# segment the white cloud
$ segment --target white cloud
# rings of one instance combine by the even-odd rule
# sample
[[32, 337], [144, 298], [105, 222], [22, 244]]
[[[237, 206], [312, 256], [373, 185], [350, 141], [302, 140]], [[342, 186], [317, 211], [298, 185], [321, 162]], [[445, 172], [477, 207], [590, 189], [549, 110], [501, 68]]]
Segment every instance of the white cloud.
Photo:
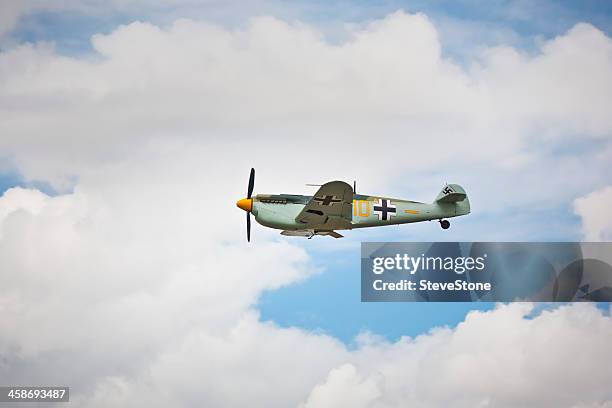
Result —
[[[347, 41], [332, 45], [313, 27], [266, 17], [252, 19], [244, 28], [232, 30], [206, 23], [180, 19], [165, 29], [144, 22], [122, 26], [110, 34], [93, 36], [93, 46], [98, 54], [90, 58], [62, 57], [44, 44], [20, 46], [0, 55], [2, 138], [0, 146], [12, 156], [26, 177], [50, 180], [57, 186], [68, 188], [81, 171], [112, 157], [123, 157], [157, 139], [191, 140], [224, 151], [226, 138], [241, 146], [230, 153], [236, 163], [250, 160], [271, 170], [316, 158], [327, 166], [307, 166], [292, 173], [312, 183], [330, 176], [361, 180], [362, 185], [385, 187], [380, 180], [396, 175], [446, 171], [449, 161], [459, 167], [482, 166], [492, 175], [475, 188], [489, 180], [505, 184], [517, 179], [523, 169], [548, 181], [543, 185], [520, 183], [507, 191], [515, 198], [536, 202], [582, 195], [581, 185], [597, 185], [609, 157], [582, 161], [580, 178], [564, 180], [564, 189], [549, 174], [552, 168], [573, 173], [573, 161], [548, 156], [549, 148], [601, 138], [609, 140], [612, 124], [605, 108], [611, 104], [612, 63], [610, 39], [591, 25], [581, 24], [560, 37], [543, 43], [540, 51], [530, 56], [507, 46], [488, 49], [470, 71], [443, 58], [436, 29], [425, 15], [398, 12], [349, 32]], [[434, 195], [441, 178], [435, 174], [436, 185], [424, 199]], [[365, 157], [372, 166], [357, 165]], [[479, 200], [490, 200], [485, 193]]]
[[486, 83], [495, 85], [494, 96], [499, 111], [508, 113], [506, 120], [517, 120], [537, 126], [547, 135], [558, 133], [585, 133], [598, 136], [611, 137], [612, 121], [601, 103], [608, 103], [612, 89], [612, 82], [608, 74], [612, 61], [612, 43], [606, 35], [589, 24], [579, 23], [563, 35], [544, 43], [541, 48], [541, 54], [533, 56], [526, 55], [512, 48], [499, 47], [488, 50], [485, 70], [483, 74]]
[[359, 407], [368, 407], [373, 405], [373, 402], [381, 396], [381, 392], [380, 387], [375, 378], [369, 378], [366, 380], [360, 376], [355, 367], [350, 364], [345, 364], [332, 370], [323, 384], [316, 386], [309, 395], [308, 400], [303, 406], [304, 408], [313, 407], [319, 408], [344, 406]]
[[[229, 185], [220, 186], [212, 196], [205, 185], [195, 184], [192, 174], [212, 174], [215, 168], [208, 158], [212, 154], [199, 149], [181, 151], [180, 160], [135, 153], [131, 162], [85, 173], [73, 193], [49, 197], [37, 191], [18, 188], [8, 190], [0, 199], [0, 259], [3, 265], [0, 293], [0, 355], [0, 377], [19, 383], [55, 380], [71, 384], [74, 398], [88, 404], [90, 394], [100, 387], [119, 386], [124, 378], [130, 383], [161, 356], [179, 348], [190, 348], [189, 342], [208, 338], [211, 355], [205, 349], [197, 351], [211, 358], [217, 355], [220, 369], [234, 350], [238, 356], [239, 343], [221, 355], [212, 349], [221, 346], [232, 332], [241, 332], [239, 321], [246, 320], [259, 327], [250, 310], [262, 291], [301, 280], [315, 271], [303, 250], [284, 241], [270, 242], [259, 230], [253, 234], [259, 241], [257, 246], [244, 246], [244, 215], [234, 208], [231, 198], [236, 196]], [[217, 400], [230, 395], [222, 391]], [[190, 361], [187, 354], [176, 357]], [[154, 183], [143, 183], [149, 177]]]
[[4, 0], [0, 5], [0, 38], [7, 32], [14, 29], [20, 16], [24, 13], [29, 9], [29, 2], [21, 0]]
[[44, 194], [37, 190], [30, 190], [19, 188], [11, 188], [3, 193], [2, 200], [0, 203], [0, 220], [5, 219], [10, 214], [20, 210], [34, 214], [38, 214], [45, 204], [48, 197]]
[[[298, 280], [313, 272], [303, 251], [283, 241], [271, 244], [259, 228], [257, 245], [243, 246], [243, 219], [192, 183], [189, 172], [207, 172], [209, 165], [197, 160], [206, 153], [191, 148], [181, 153], [182, 162], [136, 153], [131, 163], [84, 176], [74, 193], [49, 198], [31, 190], [11, 189], [0, 200], [2, 210], [0, 252], [3, 268], [0, 295], [0, 352], [3, 356], [0, 377], [21, 383], [53, 380], [72, 385], [72, 402], [80, 406], [291, 406], [322, 407], [357, 401], [363, 406], [380, 407], [411, 406], [563, 406], [603, 404], [611, 399], [612, 368], [605, 364], [612, 331], [612, 320], [589, 304], [577, 304], [546, 311], [533, 318], [526, 318], [532, 307], [523, 303], [504, 306], [490, 312], [473, 312], [455, 329], [441, 328], [413, 339], [404, 338], [392, 344], [375, 335], [363, 335], [353, 351], [331, 337], [261, 322], [252, 307], [260, 291]], [[156, 182], [142, 185], [144, 175]]]
[[610, 210], [610, 204], [612, 201], [612, 186], [606, 186], [606, 187], [579, 198], [574, 201], [574, 212], [582, 218], [582, 226], [583, 236], [585, 241], [608, 241], [612, 240], [612, 216]]
[[350, 387], [356, 387], [365, 394], [360, 406], [377, 407], [420, 406], [493, 406], [497, 407], [528, 406], [569, 406], [606, 403], [612, 396], [608, 383], [612, 377], [612, 370], [597, 360], [607, 353], [606, 338], [612, 334], [612, 321], [590, 305], [578, 304], [544, 312], [531, 320], [524, 317], [532, 308], [524, 304], [511, 304], [490, 312], [472, 312], [455, 330], [443, 329], [412, 339], [403, 339], [393, 344], [385, 343], [368, 346], [353, 353], [353, 365], [337, 367], [324, 382], [313, 389], [306, 406], [318, 407], [335, 406], [345, 404], [326, 405], [334, 401], [347, 401]]

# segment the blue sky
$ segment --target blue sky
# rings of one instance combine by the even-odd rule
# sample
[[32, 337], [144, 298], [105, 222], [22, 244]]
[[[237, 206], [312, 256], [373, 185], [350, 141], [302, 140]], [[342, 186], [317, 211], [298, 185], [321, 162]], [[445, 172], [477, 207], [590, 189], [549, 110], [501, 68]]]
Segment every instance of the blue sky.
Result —
[[258, 305], [263, 320], [271, 320], [284, 327], [296, 326], [310, 330], [324, 332], [339, 338], [350, 345], [360, 332], [369, 332], [382, 335], [393, 342], [403, 336], [415, 336], [423, 333], [434, 327], [455, 325], [464, 319], [466, 313], [472, 310], [487, 310], [496, 306], [491, 303], [374, 303], [360, 302], [360, 253], [358, 249], [343, 252], [339, 254], [330, 255], [312, 254], [326, 271], [302, 282], [279, 290], [264, 292]]
[[434, 20], [440, 29], [444, 49], [449, 55], [460, 58], [475, 46], [493, 45], [503, 43], [519, 46], [528, 50], [540, 39], [553, 37], [566, 31], [578, 22], [588, 22], [610, 35], [612, 28], [612, 6], [609, 2], [592, 0], [584, 1], [490, 1], [485, 3], [467, 0], [459, 1], [411, 1], [389, 0], [349, 2], [304, 1], [290, 2], [277, 1], [244, 3], [238, 2], [228, 2], [221, 8], [217, 3], [175, 7], [151, 5], [145, 9], [137, 6], [128, 6], [118, 9], [80, 8], [53, 10], [44, 9], [23, 15], [11, 36], [17, 42], [54, 41], [61, 52], [68, 54], [76, 54], [91, 51], [89, 38], [94, 34], [111, 32], [117, 25], [129, 23], [136, 20], [167, 24], [178, 18], [200, 18], [225, 25], [240, 26], [249, 16], [270, 15], [289, 20], [299, 20], [316, 25], [332, 38], [339, 33], [338, 26], [347, 22], [361, 23], [381, 18], [399, 8], [412, 13], [424, 13]]
[[[435, 223], [384, 229], [376, 232], [354, 231], [346, 234], [354, 245], [333, 254], [321, 248], [322, 244], [300, 243], [323, 271], [305, 281], [262, 294], [257, 307], [263, 320], [270, 320], [282, 326], [295, 326], [331, 334], [350, 344], [360, 331], [371, 331], [393, 340], [403, 335], [414, 336], [440, 325], [454, 325], [461, 321], [470, 310], [492, 308], [492, 304], [365, 304], [360, 302], [359, 277], [359, 240], [462, 240], [471, 241], [482, 240], [569, 241], [580, 239], [580, 220], [573, 212], [570, 199], [547, 208], [530, 207], [517, 203], [509, 203], [497, 211], [479, 211], [479, 201], [473, 199], [474, 213], [467, 218], [454, 221], [450, 231], [443, 233]], [[338, 23], [349, 21], [359, 24], [381, 17], [397, 9], [424, 13], [431, 17], [440, 31], [445, 54], [459, 61], [470, 57], [476, 48], [500, 43], [509, 44], [529, 52], [537, 42], [563, 33], [578, 22], [588, 22], [609, 34], [612, 28], [612, 3], [599, 1], [524, 2], [424, 1], [337, 2], [332, 4], [321, 2], [270, 2], [257, 9], [229, 4], [225, 8], [203, 7], [198, 9], [194, 17], [215, 21], [225, 25], [239, 25], [250, 15], [271, 13], [281, 18], [300, 20], [317, 25], [331, 39], [339, 36]], [[91, 52], [90, 37], [96, 33], [112, 31], [117, 25], [128, 23], [136, 19], [165, 24], [178, 17], [193, 17], [193, 9], [152, 9], [142, 12], [132, 7], [118, 11], [75, 10], [39, 11], [23, 16], [9, 38], [14, 42], [52, 41], [61, 54], [76, 55]], [[575, 157], [582, 151], [600, 148], [597, 142], [550, 148], [544, 144], [541, 149], [551, 149], [548, 155], [557, 159], [565, 155]], [[33, 186], [50, 193], [50, 189], [39, 183], [24, 182], [15, 171], [8, 171], [0, 176], [0, 192], [14, 185]], [[478, 169], [453, 172], [462, 184], [478, 198], [486, 189], [478, 190]], [[256, 241], [260, 226], [256, 225], [253, 234]], [[584, 193], [591, 191], [594, 186], [584, 186]], [[549, 177], [555, 177], [553, 168]]]
[[[345, 232], [356, 245], [352, 248], [338, 251], [321, 250], [315, 246], [305, 245], [309, 253], [324, 272], [299, 283], [278, 290], [263, 292], [258, 305], [263, 320], [271, 320], [284, 327], [296, 326], [331, 334], [350, 344], [356, 335], [363, 331], [376, 333], [393, 341], [402, 336], [415, 336], [438, 326], [453, 326], [462, 321], [470, 310], [488, 310], [496, 306], [492, 303], [364, 303], [360, 302], [360, 254], [359, 241], [572, 241], [580, 239], [578, 218], [566, 208], [556, 208], [522, 214], [519, 210], [514, 216], [503, 213], [496, 215], [479, 215], [477, 211], [466, 217], [451, 220], [451, 229], [443, 232], [436, 222], [382, 228], [378, 230], [360, 230]], [[517, 234], [516, 224], [525, 226], [521, 234]], [[256, 225], [253, 234], [255, 240], [260, 226]]]

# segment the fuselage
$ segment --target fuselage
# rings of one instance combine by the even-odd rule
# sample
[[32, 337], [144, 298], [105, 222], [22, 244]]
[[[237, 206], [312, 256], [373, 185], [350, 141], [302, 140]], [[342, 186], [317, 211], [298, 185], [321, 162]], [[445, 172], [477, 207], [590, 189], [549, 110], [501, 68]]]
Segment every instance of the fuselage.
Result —
[[[352, 216], [351, 223], [345, 227], [336, 229], [351, 229], [409, 223], [447, 218], [468, 214], [470, 210], [468, 198], [459, 203], [450, 203], [440, 202], [428, 203], [385, 197], [357, 194], [353, 196]], [[305, 226], [297, 222], [296, 218], [313, 196], [283, 194], [273, 195], [259, 194], [253, 198], [251, 211], [258, 223], [267, 227], [285, 230], [302, 230]]]

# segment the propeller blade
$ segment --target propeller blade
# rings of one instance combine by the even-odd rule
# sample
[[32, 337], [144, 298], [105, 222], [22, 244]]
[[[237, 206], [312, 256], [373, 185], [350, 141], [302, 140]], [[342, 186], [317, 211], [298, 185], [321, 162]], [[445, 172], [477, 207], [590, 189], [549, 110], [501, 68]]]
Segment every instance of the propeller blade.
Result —
[[247, 242], [250, 242], [250, 235], [251, 227], [250, 212], [245, 213], [247, 214], [246, 218], [247, 224]]
[[254, 188], [254, 184], [255, 172], [254, 168], [251, 168], [249, 180], [248, 189], [247, 198], [250, 199]]

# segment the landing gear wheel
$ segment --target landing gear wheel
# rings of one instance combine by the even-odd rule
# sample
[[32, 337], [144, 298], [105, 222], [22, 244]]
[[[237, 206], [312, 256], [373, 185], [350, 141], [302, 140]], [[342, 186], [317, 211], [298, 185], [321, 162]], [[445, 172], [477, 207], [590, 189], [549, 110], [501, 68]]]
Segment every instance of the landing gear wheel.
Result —
[[440, 220], [440, 224], [441, 228], [445, 230], [449, 228], [450, 226], [450, 222], [447, 220]]

